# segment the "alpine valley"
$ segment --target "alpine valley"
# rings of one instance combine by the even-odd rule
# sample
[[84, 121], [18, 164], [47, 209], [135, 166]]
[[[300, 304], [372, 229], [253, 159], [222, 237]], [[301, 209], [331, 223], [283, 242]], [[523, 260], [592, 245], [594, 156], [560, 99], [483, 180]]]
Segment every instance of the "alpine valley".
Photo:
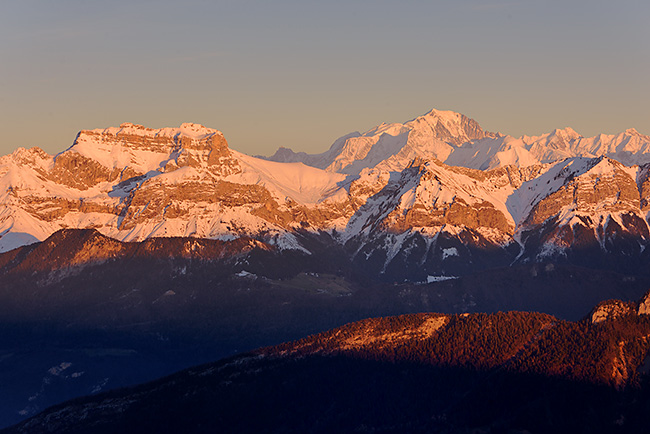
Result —
[[[275, 345], [366, 318], [436, 311], [450, 314], [511, 310], [543, 312], [521, 320], [532, 328], [518, 331], [528, 343], [547, 324], [580, 319], [596, 305], [607, 299], [638, 300], [650, 286], [650, 138], [631, 128], [619, 134], [586, 138], [567, 128], [539, 136], [517, 138], [483, 130], [476, 121], [456, 112], [434, 110], [403, 124], [382, 124], [366, 132], [344, 135], [322, 154], [308, 154], [281, 148], [271, 157], [252, 157], [230, 149], [222, 133], [193, 123], [176, 128], [151, 129], [128, 123], [117, 127], [80, 132], [71, 147], [53, 157], [38, 148], [20, 149], [0, 159], [0, 324], [6, 332], [0, 338], [0, 427], [13, 423], [65, 399], [150, 380], [177, 370], [262, 346]], [[420, 324], [426, 317], [409, 317], [407, 324]], [[637, 369], [646, 355], [634, 354]], [[465, 317], [445, 317], [444, 324]]]

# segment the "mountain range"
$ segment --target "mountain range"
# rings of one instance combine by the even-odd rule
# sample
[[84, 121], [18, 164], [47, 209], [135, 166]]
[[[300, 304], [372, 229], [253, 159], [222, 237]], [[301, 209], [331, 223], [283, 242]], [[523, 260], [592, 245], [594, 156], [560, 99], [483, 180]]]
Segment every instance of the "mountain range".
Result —
[[353, 133], [339, 139], [324, 154], [312, 155], [281, 149], [270, 158], [248, 156], [231, 149], [221, 132], [191, 123], [175, 128], [151, 129], [132, 124], [80, 132], [71, 147], [54, 157], [37, 148], [18, 150], [0, 159], [0, 325], [5, 331], [0, 340], [0, 427], [14, 423], [66, 399], [148, 381], [184, 368], [261, 347], [293, 340], [367, 318], [433, 312], [456, 314], [510, 310], [543, 312], [560, 320], [579, 320], [593, 305], [608, 299], [636, 300], [650, 287], [649, 176], [649, 138], [632, 130], [613, 136], [581, 137], [568, 128], [537, 137], [514, 138], [482, 130], [478, 123], [458, 113], [434, 110], [405, 124], [383, 124], [365, 133]]
[[461, 274], [487, 267], [574, 257], [577, 250], [589, 250], [588, 263], [608, 263], [621, 256], [643, 257], [650, 236], [648, 225], [650, 138], [630, 129], [618, 135], [583, 138], [570, 129], [558, 130], [544, 136], [515, 138], [482, 130], [478, 123], [458, 113], [434, 110], [404, 124], [382, 124], [363, 134], [355, 133], [339, 138], [325, 154], [311, 155], [281, 149], [268, 159], [248, 156], [230, 149], [222, 133], [193, 123], [176, 128], [151, 129], [131, 124], [101, 130], [81, 131], [70, 148], [53, 157], [37, 148], [20, 149], [0, 159], [0, 252], [45, 239], [59, 229], [95, 229], [104, 235], [122, 241], [139, 241], [159, 237], [187, 237], [228, 240], [244, 237], [254, 239], [274, 249], [313, 253], [304, 238], [325, 238], [346, 248], [351, 260], [377, 278], [392, 281], [420, 281]]
[[383, 123], [363, 133], [355, 132], [337, 139], [327, 152], [319, 154], [296, 153], [290, 149], [281, 148], [268, 160], [286, 162], [300, 162], [332, 172], [356, 174], [369, 167], [392, 171], [401, 171], [413, 158], [435, 159], [450, 165], [485, 170], [512, 165], [522, 167], [553, 162], [567, 158], [580, 156], [589, 158], [606, 156], [628, 165], [637, 165], [649, 163], [650, 137], [641, 134], [632, 128], [616, 135], [601, 134], [587, 139], [570, 128], [557, 129], [549, 133], [536, 136], [523, 136], [519, 138], [483, 130], [477, 122], [459, 113], [435, 109], [406, 123]]

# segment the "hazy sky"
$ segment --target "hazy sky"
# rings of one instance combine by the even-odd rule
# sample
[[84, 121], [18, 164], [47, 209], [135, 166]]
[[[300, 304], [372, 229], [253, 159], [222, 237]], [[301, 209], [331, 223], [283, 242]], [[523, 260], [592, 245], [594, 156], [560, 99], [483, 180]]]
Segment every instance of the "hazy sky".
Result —
[[650, 135], [650, 2], [644, 0], [481, 1], [477, 0], [422, 1], [344, 0], [129, 1], [119, 0], [0, 0], [0, 155], [19, 147], [40, 146], [52, 154], [68, 148], [79, 130], [115, 126], [128, 121], [151, 127], [177, 126], [184, 122], [197, 122], [223, 131], [231, 147], [250, 154], [272, 154], [279, 145], [310, 152], [324, 151], [337, 137], [356, 130], [363, 131], [381, 122], [403, 122], [435, 108], [456, 110], [475, 119], [486, 129], [514, 135], [539, 134], [569, 125], [586, 137], [602, 132], [617, 133], [631, 127]]

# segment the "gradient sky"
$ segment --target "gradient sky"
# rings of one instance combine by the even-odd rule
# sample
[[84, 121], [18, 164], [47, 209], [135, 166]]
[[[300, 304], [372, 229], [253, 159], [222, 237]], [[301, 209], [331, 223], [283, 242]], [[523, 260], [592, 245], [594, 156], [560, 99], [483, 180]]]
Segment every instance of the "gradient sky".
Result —
[[68, 148], [79, 130], [115, 126], [127, 121], [151, 127], [177, 126], [184, 122], [197, 122], [223, 131], [231, 147], [250, 154], [272, 154], [279, 145], [309, 152], [324, 152], [337, 137], [353, 131], [364, 131], [381, 122], [403, 122], [435, 108], [455, 110], [476, 119], [485, 129], [513, 135], [534, 135], [569, 126], [585, 136], [620, 132], [631, 127], [650, 135], [650, 3], [646, 0], [481, 1], [475, 0], [424, 1], [344, 0], [206, 1], [2, 0], [0, 11], [0, 155], [19, 147], [39, 146], [53, 154]]

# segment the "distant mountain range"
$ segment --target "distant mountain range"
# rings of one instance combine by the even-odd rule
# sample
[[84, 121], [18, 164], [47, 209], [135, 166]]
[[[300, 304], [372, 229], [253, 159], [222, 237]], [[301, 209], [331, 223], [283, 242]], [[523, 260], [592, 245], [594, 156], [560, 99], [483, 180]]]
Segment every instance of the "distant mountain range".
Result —
[[85, 433], [140, 432], [316, 432], [537, 432], [582, 433], [643, 432], [647, 427], [647, 408], [650, 398], [647, 370], [650, 347], [650, 299], [647, 295], [638, 302], [607, 301], [596, 306], [588, 316], [577, 322], [563, 321], [546, 314], [518, 312], [450, 315], [433, 313], [369, 319], [289, 343], [263, 349], [207, 365], [196, 367], [147, 384], [63, 403], [3, 432], [29, 434], [47, 432]]
[[296, 153], [290, 149], [281, 148], [268, 160], [284, 162], [300, 162], [332, 172], [351, 174], [359, 174], [365, 167], [391, 171], [400, 171], [417, 157], [427, 160], [436, 159], [448, 165], [487, 170], [511, 165], [521, 167], [554, 162], [571, 157], [585, 157], [590, 158], [606, 156], [628, 165], [640, 165], [650, 162], [650, 136], [645, 136], [632, 129], [616, 135], [601, 134], [590, 138], [583, 137], [570, 128], [557, 129], [550, 133], [537, 136], [525, 136], [518, 138], [498, 133], [484, 131], [476, 121], [457, 112], [434, 110], [405, 123], [381, 124], [364, 133], [355, 132], [337, 139], [328, 151], [318, 154]]
[[472, 272], [483, 268], [532, 261], [575, 259], [582, 263], [619, 263], [622, 256], [626, 265], [638, 265], [650, 238], [648, 223], [650, 138], [630, 130], [615, 136], [601, 135], [587, 140], [568, 128], [538, 137], [515, 138], [483, 131], [478, 123], [458, 113], [434, 110], [405, 124], [383, 124], [363, 134], [354, 133], [337, 140], [327, 152], [313, 156], [281, 149], [269, 160], [247, 156], [230, 149], [221, 132], [193, 124], [155, 130], [132, 124], [102, 130], [82, 131], [69, 149], [53, 157], [36, 148], [20, 149], [0, 160], [0, 252], [44, 239], [60, 229], [94, 229], [119, 241], [138, 241], [158, 237], [189, 237], [228, 240], [244, 237], [257, 240], [270, 248], [313, 253], [305, 239], [327, 237], [329, 241], [345, 246], [352, 261], [377, 278], [392, 281], [421, 281]]

